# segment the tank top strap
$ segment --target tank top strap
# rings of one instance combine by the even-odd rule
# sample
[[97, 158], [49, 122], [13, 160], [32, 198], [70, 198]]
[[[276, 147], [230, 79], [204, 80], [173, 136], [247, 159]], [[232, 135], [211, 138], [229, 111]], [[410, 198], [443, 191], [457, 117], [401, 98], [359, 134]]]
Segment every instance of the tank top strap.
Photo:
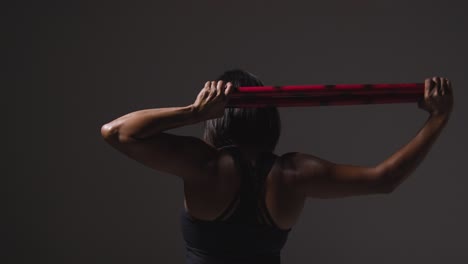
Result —
[[258, 186], [259, 192], [257, 201], [259, 217], [261, 223], [265, 224], [279, 228], [274, 221], [271, 216], [267, 208], [266, 201], [266, 180], [268, 175], [272, 168], [277, 157], [278, 156], [273, 153], [268, 152], [264, 152], [259, 155], [259, 159], [256, 164], [258, 164], [257, 170], [257, 174], [259, 178], [260, 186]]

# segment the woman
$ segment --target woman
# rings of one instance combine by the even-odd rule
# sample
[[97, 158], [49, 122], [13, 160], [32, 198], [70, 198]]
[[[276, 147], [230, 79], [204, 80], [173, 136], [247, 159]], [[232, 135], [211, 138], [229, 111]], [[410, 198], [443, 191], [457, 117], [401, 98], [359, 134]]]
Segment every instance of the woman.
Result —
[[[277, 155], [273, 153], [280, 134], [280, 121], [277, 108], [225, 108], [233, 87], [246, 86], [263, 86], [262, 82], [252, 74], [241, 70], [226, 71], [215, 81], [206, 82], [193, 104], [187, 106], [150, 109], [132, 112], [102, 126], [101, 133], [107, 142], [129, 157], [153, 169], [178, 176], [184, 181], [184, 207], [181, 211], [181, 224], [187, 251], [186, 263], [280, 263], [280, 253], [293, 226], [298, 220], [307, 197], [332, 198], [360, 195], [391, 193], [421, 162], [449, 119], [453, 104], [453, 99], [450, 81], [444, 78], [436, 77], [426, 79], [424, 99], [418, 106], [429, 112], [428, 120], [412, 140], [384, 161], [373, 167], [338, 164], [304, 153], [294, 152]], [[196, 123], [204, 121], [204, 138], [176, 135], [164, 132], [169, 129]]]

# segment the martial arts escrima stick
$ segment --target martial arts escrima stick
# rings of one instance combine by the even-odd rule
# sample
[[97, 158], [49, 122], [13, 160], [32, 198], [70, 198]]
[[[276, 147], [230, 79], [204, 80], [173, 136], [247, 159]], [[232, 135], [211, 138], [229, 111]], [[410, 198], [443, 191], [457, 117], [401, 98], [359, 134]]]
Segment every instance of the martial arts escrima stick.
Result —
[[405, 83], [403, 84], [348, 84], [326, 85], [298, 85], [276, 86], [262, 86], [240, 87], [234, 88], [227, 103], [226, 107], [263, 107], [270, 106], [279, 107], [302, 106], [346, 105], [369, 104], [404, 103], [416, 102], [424, 97], [424, 83]]

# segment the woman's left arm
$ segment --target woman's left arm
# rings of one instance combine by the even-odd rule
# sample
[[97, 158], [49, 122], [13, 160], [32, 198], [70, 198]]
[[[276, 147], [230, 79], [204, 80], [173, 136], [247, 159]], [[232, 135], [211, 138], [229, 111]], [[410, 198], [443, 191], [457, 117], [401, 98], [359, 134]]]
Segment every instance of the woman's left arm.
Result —
[[211, 164], [218, 156], [218, 150], [200, 139], [195, 137], [170, 134], [162, 131], [178, 127], [197, 123], [204, 120], [222, 116], [231, 87], [230, 83], [224, 87], [222, 81], [214, 82], [207, 82], [198, 95], [195, 103], [187, 106], [150, 109], [141, 110], [127, 114], [102, 126], [101, 133], [104, 139], [112, 146], [129, 157], [151, 168], [178, 176], [184, 179], [199, 179], [206, 176]]

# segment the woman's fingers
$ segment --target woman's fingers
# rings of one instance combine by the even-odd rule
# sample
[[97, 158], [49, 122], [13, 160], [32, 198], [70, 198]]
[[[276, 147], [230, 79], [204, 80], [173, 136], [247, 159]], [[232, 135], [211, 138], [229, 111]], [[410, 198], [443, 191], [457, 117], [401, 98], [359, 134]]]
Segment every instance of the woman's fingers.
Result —
[[442, 90], [441, 94], [444, 95], [448, 93], [448, 80], [445, 78], [443, 78], [442, 83]]
[[211, 81], [210, 80], [209, 85], [207, 89], [208, 91], [208, 95], [206, 99], [208, 100], [212, 98], [214, 96], [213, 91], [215, 90], [214, 85], [215, 85], [215, 81]]
[[226, 88], [224, 92], [225, 92], [225, 96], [227, 96], [231, 93], [232, 89], [232, 83], [230, 82], [228, 82], [226, 86]]
[[211, 81], [210, 91], [213, 92], [216, 88], [216, 81]]
[[433, 77], [432, 80], [433, 84], [434, 83], [432, 87], [431, 96], [437, 96], [439, 94], [440, 88], [440, 83], [439, 79], [441, 78], [438, 77]]
[[452, 93], [451, 92], [451, 86], [450, 82], [447, 78], [439, 77], [432, 77], [431, 80], [432, 83], [429, 94], [432, 96], [441, 96]]
[[221, 90], [223, 85], [223, 81], [221, 80], [220, 79], [217, 83], [216, 90], [216, 96], [218, 96], [222, 94], [222, 91]]
[[232, 90], [232, 83], [230, 82], [225, 83], [222, 79], [218, 81], [207, 81], [204, 86], [206, 96], [212, 98], [220, 96], [225, 96], [229, 95]]
[[440, 77], [438, 79], [438, 85], [439, 83], [438, 88], [439, 88], [438, 91], [438, 95], [442, 95], [444, 87], [443, 88], [444, 78]]
[[232, 90], [232, 83], [230, 82], [225, 83], [224, 81], [220, 80], [216, 83], [216, 88], [215, 86], [216, 91], [215, 95], [216, 97], [220, 96], [224, 97], [229, 95]]
[[430, 95], [432, 91], [433, 86], [433, 82], [430, 78], [426, 78], [425, 81], [424, 97], [425, 99], [429, 98]]
[[204, 88], [203, 89], [205, 90], [205, 94], [208, 94], [210, 90], [210, 88], [211, 82], [209, 81], [208, 80], [205, 84]]
[[[450, 81], [446, 78], [436, 76], [436, 77], [429, 78], [431, 83], [430, 86], [429, 97], [440, 97], [448, 95], [451, 95], [452, 92], [451, 85]], [[427, 78], [426, 80], [426, 87], [427, 85]], [[426, 93], [425, 94], [425, 98], [427, 98]]]
[[447, 79], [447, 86], [448, 84], [447, 89], [447, 94], [452, 94], [453, 90], [452, 91], [452, 86], [451, 81]]
[[202, 90], [203, 90], [202, 97], [203, 98], [205, 98], [209, 96], [210, 90], [211, 81], [207, 81], [205, 84], [205, 85]]

